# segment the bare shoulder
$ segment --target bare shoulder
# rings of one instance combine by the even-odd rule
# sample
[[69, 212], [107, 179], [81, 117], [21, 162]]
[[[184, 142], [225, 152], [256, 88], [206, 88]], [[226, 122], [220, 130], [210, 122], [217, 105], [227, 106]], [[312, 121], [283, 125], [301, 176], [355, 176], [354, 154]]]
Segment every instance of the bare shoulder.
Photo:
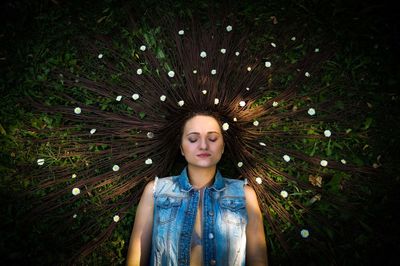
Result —
[[253, 204], [258, 202], [257, 200], [257, 196], [255, 190], [250, 186], [246, 185], [245, 187], [244, 185], [244, 189], [246, 200], [248, 203]]
[[153, 180], [149, 182], [148, 182], [145, 187], [142, 195], [142, 198], [152, 198], [153, 194], [154, 184], [155, 186], [155, 181]]

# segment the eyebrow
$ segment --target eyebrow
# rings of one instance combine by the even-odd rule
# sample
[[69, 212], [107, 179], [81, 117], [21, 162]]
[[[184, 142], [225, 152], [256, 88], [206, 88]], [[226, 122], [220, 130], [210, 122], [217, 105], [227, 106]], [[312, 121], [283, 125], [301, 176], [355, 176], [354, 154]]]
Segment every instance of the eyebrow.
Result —
[[[193, 135], [191, 134], [200, 135], [200, 133], [198, 132], [191, 132], [189, 133], [185, 136]], [[221, 134], [219, 132], [215, 131], [210, 131], [206, 133], [209, 134], [213, 134], [211, 133]]]

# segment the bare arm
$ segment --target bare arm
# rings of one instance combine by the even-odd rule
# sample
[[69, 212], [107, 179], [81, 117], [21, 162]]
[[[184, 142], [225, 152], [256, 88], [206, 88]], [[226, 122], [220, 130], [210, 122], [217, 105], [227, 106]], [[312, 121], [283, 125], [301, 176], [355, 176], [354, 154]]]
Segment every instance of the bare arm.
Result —
[[148, 265], [148, 261], [150, 253], [152, 236], [153, 214], [154, 205], [153, 192], [154, 181], [150, 181], [146, 186], [142, 195], [138, 206], [136, 211], [135, 220], [132, 232], [129, 245], [127, 259], [127, 266], [131, 266]]
[[267, 250], [262, 217], [256, 194], [253, 188], [245, 185], [246, 207], [248, 214], [248, 224], [246, 230], [247, 241], [246, 244], [246, 265], [255, 266], [263, 266], [268, 265], [267, 254]]

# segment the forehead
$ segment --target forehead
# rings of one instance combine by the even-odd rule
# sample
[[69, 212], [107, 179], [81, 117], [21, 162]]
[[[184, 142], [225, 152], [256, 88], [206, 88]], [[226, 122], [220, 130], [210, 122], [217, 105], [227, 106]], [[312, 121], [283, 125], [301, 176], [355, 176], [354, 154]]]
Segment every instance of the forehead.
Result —
[[206, 132], [213, 131], [220, 132], [220, 126], [218, 122], [214, 117], [202, 115], [197, 115], [188, 120], [187, 121], [184, 128], [184, 132]]

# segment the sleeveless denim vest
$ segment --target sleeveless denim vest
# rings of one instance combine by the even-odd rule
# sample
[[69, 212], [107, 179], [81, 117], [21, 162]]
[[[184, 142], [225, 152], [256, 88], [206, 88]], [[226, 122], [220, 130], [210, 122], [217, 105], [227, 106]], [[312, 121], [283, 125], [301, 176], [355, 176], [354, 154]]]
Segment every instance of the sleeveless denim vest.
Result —
[[[211, 187], [205, 188], [202, 205], [202, 233], [203, 261], [204, 265], [245, 265], [246, 245], [246, 226], [248, 221], [244, 190], [245, 181], [225, 178], [217, 171], [214, 183]], [[186, 167], [179, 176], [174, 176], [157, 179], [154, 186], [154, 219], [152, 233], [152, 248], [150, 258], [150, 265], [159, 265], [166, 266], [190, 264], [191, 241], [200, 197], [200, 191], [193, 188], [189, 182]]]

